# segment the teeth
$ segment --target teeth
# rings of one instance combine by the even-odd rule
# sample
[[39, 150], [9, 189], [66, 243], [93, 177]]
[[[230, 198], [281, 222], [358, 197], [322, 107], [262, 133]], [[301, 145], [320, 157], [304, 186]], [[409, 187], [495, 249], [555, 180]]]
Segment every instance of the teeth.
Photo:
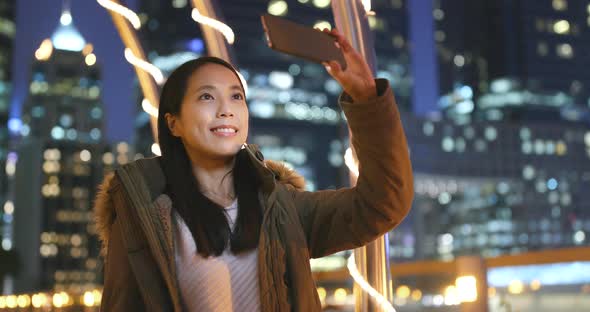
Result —
[[219, 128], [212, 130], [215, 132], [232, 133], [235, 133], [236, 131], [235, 129], [229, 128]]

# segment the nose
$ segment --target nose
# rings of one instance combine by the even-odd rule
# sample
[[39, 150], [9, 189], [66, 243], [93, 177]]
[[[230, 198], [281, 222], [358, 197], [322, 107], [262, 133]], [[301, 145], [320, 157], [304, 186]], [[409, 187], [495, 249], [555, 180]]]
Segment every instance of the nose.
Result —
[[217, 113], [217, 117], [220, 118], [227, 118], [234, 117], [234, 113], [231, 111], [230, 106], [229, 104], [224, 101], [225, 102], [221, 103]]
[[220, 118], [225, 118], [234, 117], [234, 114], [232, 112], [228, 111], [222, 111], [220, 112], [219, 112], [217, 117]]

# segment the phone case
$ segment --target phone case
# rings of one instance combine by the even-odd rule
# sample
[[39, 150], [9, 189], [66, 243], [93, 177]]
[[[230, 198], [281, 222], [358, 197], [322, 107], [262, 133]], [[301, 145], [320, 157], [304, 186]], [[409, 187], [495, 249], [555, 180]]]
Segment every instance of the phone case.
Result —
[[330, 60], [334, 60], [338, 61], [344, 70], [346, 67], [346, 62], [341, 50], [335, 46], [335, 39], [331, 36], [321, 31], [280, 18], [269, 14], [261, 15], [262, 24], [266, 34], [267, 42], [269, 47], [274, 50], [292, 55], [318, 63]]

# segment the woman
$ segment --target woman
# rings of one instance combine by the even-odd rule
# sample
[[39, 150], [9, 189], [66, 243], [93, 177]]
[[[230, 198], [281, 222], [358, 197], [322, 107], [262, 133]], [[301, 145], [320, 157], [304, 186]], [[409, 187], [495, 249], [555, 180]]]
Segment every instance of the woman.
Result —
[[331, 31], [344, 55], [348, 66], [344, 71], [335, 60], [324, 64], [330, 75], [340, 83], [344, 91], [339, 100], [351, 128], [354, 145], [359, 159], [360, 174], [356, 187], [330, 191], [304, 192], [302, 178], [279, 163], [265, 161], [255, 146], [245, 144], [248, 132], [248, 114], [243, 87], [235, 69], [229, 64], [217, 58], [205, 57], [185, 63], [171, 74], [162, 90], [158, 123], [162, 156], [133, 162], [120, 168], [103, 183], [96, 204], [97, 227], [103, 246], [102, 253], [105, 259], [102, 311], [154, 310], [162, 311], [320, 311], [321, 307], [308, 260], [364, 245], [398, 225], [409, 211], [413, 195], [413, 183], [407, 145], [392, 92], [386, 80], [374, 79], [364, 60], [337, 31]]

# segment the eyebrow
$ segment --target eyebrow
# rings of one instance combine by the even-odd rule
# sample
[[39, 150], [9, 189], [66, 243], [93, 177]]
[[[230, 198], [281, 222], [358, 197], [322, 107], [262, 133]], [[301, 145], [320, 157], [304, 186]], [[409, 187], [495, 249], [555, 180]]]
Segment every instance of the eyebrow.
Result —
[[[196, 93], [201, 91], [204, 90], [216, 89], [214, 86], [210, 85], [204, 85], [200, 87], [194, 92]], [[241, 92], [243, 92], [242, 88], [238, 85], [233, 85], [229, 88], [232, 90], [237, 90]]]

